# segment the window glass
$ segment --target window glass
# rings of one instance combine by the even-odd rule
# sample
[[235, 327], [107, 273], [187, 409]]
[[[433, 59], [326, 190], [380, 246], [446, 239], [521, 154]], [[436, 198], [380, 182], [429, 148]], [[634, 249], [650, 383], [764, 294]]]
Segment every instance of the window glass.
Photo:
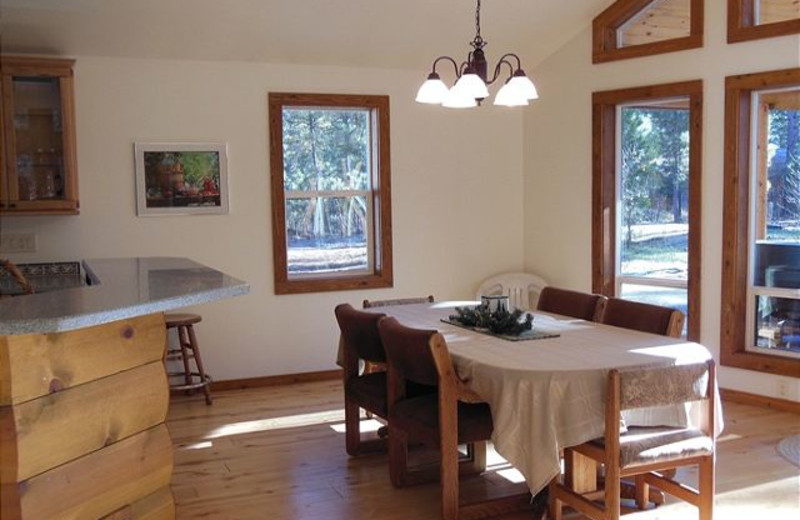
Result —
[[675, 39], [690, 36], [691, 24], [691, 0], [654, 0], [645, 8], [641, 10], [617, 30], [618, 46], [625, 47]]
[[800, 3], [796, 0], [755, 0], [755, 18], [758, 24], [765, 24], [782, 22], [800, 18]]
[[752, 218], [754, 222], [752, 235], [752, 281], [751, 290], [754, 296], [751, 301], [752, 344], [755, 349], [774, 349], [773, 352], [800, 355], [800, 242], [800, 88], [771, 92], [762, 92], [756, 95], [755, 112], [756, 136], [752, 185]]
[[387, 96], [271, 93], [269, 97], [273, 220], [273, 241], [276, 293], [280, 294], [392, 286], [390, 153], [389, 148], [389, 100]]

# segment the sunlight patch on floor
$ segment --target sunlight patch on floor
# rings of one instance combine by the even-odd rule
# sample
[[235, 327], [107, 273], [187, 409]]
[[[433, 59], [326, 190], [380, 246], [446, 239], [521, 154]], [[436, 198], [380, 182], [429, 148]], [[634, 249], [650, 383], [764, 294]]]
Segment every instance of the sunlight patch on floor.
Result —
[[[385, 426], [382, 423], [374, 419], [369, 419], [365, 420], [360, 420], [360, 432], [375, 432], [383, 426]], [[345, 423], [331, 424], [329, 427], [338, 433], [345, 433], [346, 429]]]
[[292, 428], [341, 422], [344, 418], [344, 410], [330, 410], [328, 411], [318, 412], [256, 420], [231, 423], [221, 426], [210, 431], [204, 438], [207, 439], [213, 439], [237, 435], [259, 432]]
[[213, 442], [209, 441], [204, 441], [202, 442], [192, 443], [184, 445], [180, 445], [176, 447], [176, 450], [181, 451], [204, 449], [213, 448]]

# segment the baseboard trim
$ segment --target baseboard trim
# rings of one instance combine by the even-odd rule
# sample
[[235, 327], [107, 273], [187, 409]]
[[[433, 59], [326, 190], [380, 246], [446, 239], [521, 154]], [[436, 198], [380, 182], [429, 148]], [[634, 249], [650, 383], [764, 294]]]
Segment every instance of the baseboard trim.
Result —
[[761, 407], [798, 414], [800, 414], [800, 402], [791, 401], [785, 399], [759, 395], [730, 389], [720, 388], [720, 395], [723, 400], [743, 404]]
[[211, 385], [211, 390], [218, 391], [245, 389], [278, 386], [300, 383], [333, 380], [342, 379], [342, 369], [333, 370], [290, 374], [228, 380], [213, 381]]

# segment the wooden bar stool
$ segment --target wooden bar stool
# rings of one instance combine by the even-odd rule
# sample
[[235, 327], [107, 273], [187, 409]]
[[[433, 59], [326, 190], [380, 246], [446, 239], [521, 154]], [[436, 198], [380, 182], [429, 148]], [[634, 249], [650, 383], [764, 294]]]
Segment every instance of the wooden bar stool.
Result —
[[[186, 391], [191, 392], [201, 387], [205, 395], [205, 400], [207, 405], [213, 404], [209, 388], [212, 380], [210, 376], [205, 373], [196, 337], [192, 325], [199, 322], [203, 319], [198, 314], [181, 313], [165, 314], [167, 330], [176, 328], [178, 336], [178, 347], [167, 351], [165, 360], [182, 361], [184, 369], [183, 371], [166, 372], [170, 382], [170, 390], [175, 391]], [[193, 358], [197, 370], [192, 372], [189, 362]]]

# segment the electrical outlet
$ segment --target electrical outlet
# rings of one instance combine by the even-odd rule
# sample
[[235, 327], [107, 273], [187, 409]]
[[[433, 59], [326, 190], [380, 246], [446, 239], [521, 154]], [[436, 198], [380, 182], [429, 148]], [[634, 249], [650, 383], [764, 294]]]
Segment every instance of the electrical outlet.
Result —
[[3, 233], [0, 236], [0, 252], [7, 253], [33, 253], [37, 251], [37, 237], [35, 233]]

